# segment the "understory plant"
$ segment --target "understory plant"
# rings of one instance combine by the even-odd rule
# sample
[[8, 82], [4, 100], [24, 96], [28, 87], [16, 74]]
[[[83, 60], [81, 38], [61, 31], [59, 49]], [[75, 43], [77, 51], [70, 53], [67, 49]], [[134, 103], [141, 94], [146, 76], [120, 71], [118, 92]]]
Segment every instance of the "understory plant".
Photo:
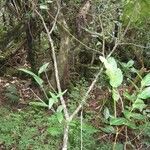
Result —
[[[106, 71], [105, 72], [109, 79], [109, 83], [111, 87], [112, 97], [114, 105], [114, 114], [110, 114], [110, 110], [106, 107], [104, 110], [104, 116], [106, 120], [105, 123], [109, 125], [105, 127], [107, 128], [102, 128], [102, 130], [108, 132], [117, 134], [116, 135], [113, 149], [115, 149], [115, 148], [117, 137], [119, 133], [118, 128], [120, 126], [126, 126], [133, 129], [134, 130], [140, 130], [143, 123], [143, 122], [147, 123], [147, 122], [150, 117], [149, 113], [150, 111], [145, 102], [146, 100], [150, 98], [150, 73], [143, 77], [140, 76], [141, 81], [140, 82], [140, 87], [137, 86], [139, 85], [134, 85], [136, 89], [132, 94], [127, 91], [124, 92], [123, 95], [120, 95], [119, 90], [119, 86], [123, 85], [123, 73], [120, 68], [117, 67], [117, 63], [113, 57], [106, 58], [102, 57], [100, 57], [101, 62], [103, 63], [106, 69]], [[121, 116], [117, 116], [117, 111], [118, 111], [116, 106], [119, 102], [120, 100], [121, 106], [121, 112], [122, 110]], [[143, 124], [143, 128], [146, 128], [145, 124], [144, 126]], [[134, 81], [130, 83], [134, 84]]]

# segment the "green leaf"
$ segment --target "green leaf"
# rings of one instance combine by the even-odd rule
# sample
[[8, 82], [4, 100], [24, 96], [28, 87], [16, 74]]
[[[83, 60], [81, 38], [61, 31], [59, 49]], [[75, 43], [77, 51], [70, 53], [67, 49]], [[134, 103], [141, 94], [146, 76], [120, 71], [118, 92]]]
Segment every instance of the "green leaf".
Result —
[[108, 108], [106, 106], [103, 113], [104, 114], [104, 118], [107, 120], [110, 116], [110, 113]]
[[50, 110], [55, 102], [55, 99], [51, 98], [49, 98], [48, 103], [49, 101], [48, 106], [48, 107]]
[[86, 123], [83, 123], [82, 129], [85, 133], [90, 134], [90, 135], [95, 133], [99, 131], [93, 126]]
[[116, 87], [120, 86], [123, 80], [123, 76], [122, 72], [118, 67], [117, 69], [117, 64], [114, 58], [111, 57], [107, 59], [103, 58], [105, 57], [100, 56], [99, 59], [100, 57], [101, 62], [103, 62], [106, 69], [106, 73], [110, 80], [110, 84], [112, 87]]
[[143, 115], [139, 113], [134, 113], [127, 110], [126, 110], [123, 112], [125, 117], [130, 120], [130, 118], [132, 118], [138, 120], [143, 120], [147, 118]]
[[123, 96], [132, 102], [134, 102], [136, 100], [136, 96], [134, 94], [130, 95], [128, 92], [124, 92], [123, 95]]
[[112, 87], [116, 87], [116, 88], [121, 85], [121, 84], [123, 80], [123, 76], [122, 71], [118, 68], [114, 70], [111, 69], [113, 68], [109, 69], [109, 71], [107, 68], [106, 73], [108, 75], [110, 80], [110, 84]]
[[59, 98], [59, 97], [64, 95], [67, 91], [68, 90], [66, 90], [62, 92], [57, 94], [57, 98]]
[[114, 133], [115, 135], [116, 132], [114, 128], [115, 127], [109, 126], [105, 126], [107, 127], [102, 127], [100, 128], [103, 132], [108, 133]]
[[126, 120], [126, 122], [127, 123], [123, 124], [133, 129], [136, 129], [137, 128], [136, 124], [132, 121]]
[[59, 107], [58, 105], [57, 112], [62, 112], [64, 108], [63, 107], [61, 104]]
[[138, 98], [145, 99], [146, 99], [150, 98], [150, 87], [146, 87], [148, 88], [145, 88], [142, 92], [138, 94]]
[[46, 103], [42, 102], [30, 102], [29, 105], [31, 105], [43, 107], [48, 107], [48, 105]]
[[123, 115], [124, 113], [125, 118], [130, 119], [131, 115], [132, 112], [128, 111], [129, 110], [124, 110]]
[[56, 102], [58, 102], [58, 99], [56, 94], [49, 91], [50, 94], [52, 99]]
[[48, 10], [48, 6], [43, 4], [40, 4], [40, 9], [44, 10]]
[[46, 72], [47, 68], [49, 64], [50, 63], [46, 63], [42, 66], [41, 66], [38, 72], [38, 76], [39, 75], [44, 72]]
[[134, 65], [134, 61], [132, 60], [128, 61], [128, 63], [126, 65], [127, 68], [129, 68], [133, 66]]
[[63, 113], [61, 112], [56, 112], [56, 115], [59, 122], [60, 123], [63, 121], [64, 117], [63, 118]]
[[114, 58], [113, 57], [109, 57], [107, 60], [108, 64], [109, 64], [115, 69], [117, 69], [117, 64]]
[[62, 110], [63, 112], [63, 106], [61, 105], [59, 106], [58, 106], [56, 114], [57, 118], [60, 124], [62, 122], [64, 118], [63, 115]]
[[43, 80], [31, 71], [30, 71], [26, 69], [20, 68], [19, 70], [24, 72], [32, 76], [39, 85], [40, 86], [42, 87], [43, 86], [42, 83], [43, 85]]
[[141, 111], [148, 105], [144, 105], [146, 104], [142, 101], [144, 100], [138, 99], [133, 103], [132, 108], [133, 109], [137, 109]]
[[49, 126], [48, 131], [52, 136], [59, 136], [63, 133], [62, 128], [58, 127], [50, 127]]
[[111, 117], [110, 120], [110, 125], [125, 125], [127, 121], [126, 119], [121, 117], [119, 118]]
[[120, 95], [117, 89], [115, 88], [113, 88], [112, 91], [112, 96], [113, 100], [118, 101], [120, 97]]
[[50, 4], [50, 3], [54, 3], [52, 2], [54, 1], [50, 0], [45, 1]]
[[150, 73], [148, 74], [142, 79], [141, 83], [141, 87], [150, 86]]

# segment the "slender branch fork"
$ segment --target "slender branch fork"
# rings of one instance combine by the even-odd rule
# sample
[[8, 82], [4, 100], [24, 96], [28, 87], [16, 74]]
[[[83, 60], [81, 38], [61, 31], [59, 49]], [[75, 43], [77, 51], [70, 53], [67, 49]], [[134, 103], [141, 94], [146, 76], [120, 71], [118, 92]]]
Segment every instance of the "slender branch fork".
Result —
[[[66, 103], [65, 102], [63, 95], [60, 96], [61, 105], [63, 106], [65, 119], [64, 132], [63, 143], [62, 150], [67, 150], [68, 142], [69, 127], [69, 123], [72, 121], [75, 116], [80, 110], [88, 98], [88, 97], [90, 93], [94, 87], [97, 81], [97, 80], [101, 74], [103, 70], [103, 67], [101, 67], [100, 71], [98, 73], [95, 77], [95, 78], [92, 82], [87, 91], [82, 99], [80, 103], [71, 115], [69, 115]], [[62, 91], [60, 83], [58, 68], [57, 64], [57, 60], [55, 50], [54, 43], [51, 37], [51, 33], [52, 33], [55, 27], [57, 22], [58, 22], [57, 19], [59, 15], [60, 11], [60, 5], [58, 1], [57, 2], [57, 11], [56, 15], [54, 19], [53, 25], [50, 31], [49, 30], [45, 22], [43, 17], [37, 9], [34, 9], [35, 13], [38, 15], [41, 20], [46, 31], [49, 42], [51, 46], [53, 59], [54, 63], [54, 68], [56, 81], [58, 92], [61, 93]], [[107, 58], [111, 56], [116, 49], [119, 44], [119, 40], [116, 40], [115, 45], [110, 53], [108, 54]], [[103, 55], [104, 53], [104, 47], [103, 49]], [[105, 44], [105, 42], [102, 43]]]

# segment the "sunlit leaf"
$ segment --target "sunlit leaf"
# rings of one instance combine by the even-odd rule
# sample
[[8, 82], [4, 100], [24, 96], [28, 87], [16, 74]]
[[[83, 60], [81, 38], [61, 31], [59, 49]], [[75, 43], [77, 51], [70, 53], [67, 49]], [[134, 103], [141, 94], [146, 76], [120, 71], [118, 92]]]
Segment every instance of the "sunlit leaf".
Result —
[[150, 87], [146, 87], [148, 88], [145, 88], [142, 92], [138, 94], [138, 98], [145, 99], [146, 99], [150, 98]]
[[108, 70], [107, 68], [106, 73], [108, 75], [110, 80], [110, 84], [111, 86], [116, 88], [116, 87], [120, 86], [123, 80], [123, 76], [122, 71], [118, 68], [114, 70], [110, 69]]
[[50, 94], [52, 99], [56, 102], [58, 101], [57, 95], [56, 94], [49, 91]]
[[41, 84], [43, 84], [43, 80], [31, 71], [30, 71], [26, 69], [20, 68], [19, 70], [24, 72], [32, 76], [35, 80], [40, 86], [44, 86]]
[[132, 60], [128, 61], [128, 63], [126, 65], [127, 68], [129, 68], [133, 66], [134, 62], [135, 61]]
[[63, 120], [64, 119], [63, 114], [62, 112], [56, 112], [56, 115], [59, 122], [61, 123]]
[[62, 105], [60, 105], [59, 107], [58, 105], [57, 112], [62, 112], [63, 108], [64, 109]]
[[120, 86], [123, 80], [123, 76], [122, 72], [118, 67], [117, 69], [117, 64], [114, 58], [112, 57], [111, 57], [107, 59], [101, 56], [99, 57], [101, 61], [102, 62], [103, 62], [106, 69], [106, 73], [110, 80], [110, 84], [112, 87], [116, 87]]
[[150, 73], [148, 74], [142, 79], [141, 84], [142, 87], [149, 86], [150, 86]]
[[144, 100], [138, 99], [133, 103], [133, 106], [132, 104], [133, 109], [137, 109], [141, 111], [148, 105], [144, 105], [146, 104], [142, 101]]
[[51, 109], [53, 105], [55, 102], [56, 101], [52, 98], [49, 98], [48, 103], [48, 108]]
[[48, 10], [48, 6], [44, 4], [40, 4], [40, 9], [44, 10]]
[[113, 88], [112, 92], [112, 96], [113, 100], [118, 101], [120, 97], [120, 95], [117, 89]]
[[113, 57], [109, 57], [107, 60], [108, 64], [110, 64], [115, 70], [117, 68], [117, 64], [114, 58]]
[[58, 99], [59, 97], [64, 95], [67, 91], [68, 90], [66, 90], [62, 92], [57, 94]]
[[49, 64], [50, 63], [45, 63], [45, 64], [41, 66], [38, 72], [38, 76], [39, 75], [47, 70], [47, 68]]

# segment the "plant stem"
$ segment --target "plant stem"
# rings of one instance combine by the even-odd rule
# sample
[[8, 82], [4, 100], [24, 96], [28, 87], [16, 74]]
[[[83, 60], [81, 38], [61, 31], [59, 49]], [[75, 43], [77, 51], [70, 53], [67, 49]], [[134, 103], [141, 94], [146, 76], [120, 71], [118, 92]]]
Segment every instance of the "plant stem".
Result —
[[64, 132], [63, 141], [63, 145], [62, 150], [67, 150], [68, 145], [68, 141], [69, 127], [69, 123], [67, 122], [64, 128]]

